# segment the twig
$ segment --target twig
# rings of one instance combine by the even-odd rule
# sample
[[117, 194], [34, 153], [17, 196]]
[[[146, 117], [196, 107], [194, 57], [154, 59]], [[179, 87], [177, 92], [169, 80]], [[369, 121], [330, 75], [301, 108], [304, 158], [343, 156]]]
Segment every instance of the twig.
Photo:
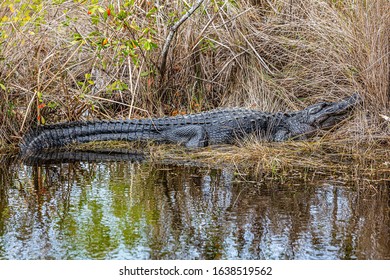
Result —
[[267, 64], [259, 54], [254, 47], [248, 40], [240, 30], [239, 32], [242, 37], [246, 42], [252, 50], [258, 59], [260, 63], [260, 65], [266, 69], [267, 71], [273, 75], [274, 75], [274, 73], [269, 67]]
[[95, 99], [105, 101], [112, 103], [118, 104], [124, 106], [131, 107], [137, 110], [147, 113], [149, 117], [151, 117], [149, 111], [135, 106], [133, 106], [130, 104], [128, 104], [121, 102], [109, 99], [97, 96], [96, 96], [85, 94], [85, 97], [92, 98], [90, 99]]
[[[129, 118], [130, 120], [134, 106], [136, 92], [139, 86], [140, 76], [141, 78], [141, 71], [143, 66], [143, 62], [139, 68], [139, 70], [136, 81], [135, 85], [135, 89], [133, 86], [132, 80], [132, 74], [130, 58], [129, 56], [128, 59], [129, 75], [129, 83], [131, 95], [131, 102], [129, 108], [128, 120]], [[150, 116], [149, 112], [147, 111], [146, 111], [148, 114]]]
[[27, 107], [27, 110], [26, 110], [24, 118], [19, 131], [21, 132], [23, 130], [28, 114], [31, 108], [33, 102], [37, 94], [37, 91], [35, 91]]
[[384, 119], [384, 120], [389, 121], [390, 121], [390, 117], [387, 116], [382, 114], [380, 114], [378, 115]]
[[162, 81], [165, 74], [167, 57], [170, 45], [173, 38], [177, 30], [180, 26], [182, 24], [189, 18], [202, 3], [205, 0], [197, 0], [191, 8], [183, 15], [181, 19], [174, 24], [170, 29], [170, 31], [166, 39], [162, 52], [162, 57], [160, 67], [161, 81]]

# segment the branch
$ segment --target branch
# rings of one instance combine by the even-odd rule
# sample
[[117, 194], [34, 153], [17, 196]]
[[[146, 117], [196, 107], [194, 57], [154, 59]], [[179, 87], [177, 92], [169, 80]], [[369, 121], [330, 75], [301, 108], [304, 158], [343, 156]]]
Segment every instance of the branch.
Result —
[[166, 39], [162, 52], [162, 58], [160, 68], [161, 80], [161, 82], [165, 73], [167, 57], [170, 45], [173, 38], [177, 30], [180, 26], [183, 23], [197, 10], [204, 0], [197, 0], [192, 7], [188, 10], [186, 14], [183, 15], [181, 19], [174, 24], [170, 29], [170, 31]]

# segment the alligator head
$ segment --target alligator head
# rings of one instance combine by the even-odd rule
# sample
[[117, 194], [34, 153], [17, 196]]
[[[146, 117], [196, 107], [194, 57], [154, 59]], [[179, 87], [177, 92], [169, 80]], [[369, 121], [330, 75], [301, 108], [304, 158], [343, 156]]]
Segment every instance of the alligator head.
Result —
[[284, 115], [284, 117], [276, 127], [274, 139], [276, 141], [283, 141], [290, 138], [299, 139], [305, 139], [319, 130], [329, 129], [349, 116], [350, 112], [359, 104], [361, 103], [361, 99], [360, 94], [356, 93], [351, 96], [339, 102], [323, 102], [312, 105], [299, 112]]

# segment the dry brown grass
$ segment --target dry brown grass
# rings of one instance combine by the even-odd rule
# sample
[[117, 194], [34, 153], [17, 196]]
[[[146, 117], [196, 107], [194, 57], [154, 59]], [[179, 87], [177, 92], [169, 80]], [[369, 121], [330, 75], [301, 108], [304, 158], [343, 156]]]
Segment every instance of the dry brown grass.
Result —
[[323, 141], [309, 142], [259, 143], [251, 143], [242, 147], [232, 146], [222, 146], [193, 151], [167, 146], [163, 148], [149, 147], [152, 161], [161, 162], [175, 162], [179, 163], [188, 162], [188, 163], [216, 167], [235, 166], [237, 174], [249, 174], [256, 179], [267, 177], [284, 178], [291, 176], [305, 176], [309, 174], [317, 176], [326, 175], [342, 181], [350, 181], [369, 186], [372, 182], [381, 181], [390, 181], [390, 151], [388, 147], [389, 143], [382, 143], [358, 144], [354, 141], [339, 140], [334, 142]]
[[[161, 82], [158, 69], [162, 47], [169, 30], [169, 22], [174, 12], [176, 20], [188, 7], [184, 1], [169, 1], [152, 17], [146, 17], [149, 10], [163, 2], [138, 0], [131, 8], [133, 14], [126, 19], [139, 25], [141, 32], [127, 27], [118, 29], [110, 18], [93, 26], [87, 5], [68, 0], [58, 5], [43, 0], [41, 9], [31, 14], [31, 20], [22, 25], [11, 21], [2, 23], [2, 28], [9, 36], [0, 43], [0, 82], [7, 90], [0, 89], [1, 107], [1, 122], [0, 127], [1, 147], [14, 143], [42, 116], [48, 123], [82, 119], [139, 117], [167, 115], [179, 112], [193, 112], [221, 106], [249, 106], [268, 111], [297, 110], [320, 100], [336, 100], [357, 91], [361, 92], [365, 100], [356, 117], [327, 138], [332, 141], [345, 138], [365, 142], [389, 136], [390, 123], [379, 116], [389, 116], [390, 77], [389, 44], [390, 32], [390, 2], [386, 0], [370, 1], [288, 0], [226, 0], [217, 5], [215, 1], [206, 1], [179, 29], [169, 52], [166, 77]], [[111, 43], [142, 38], [142, 30], [147, 27], [156, 30], [148, 35], [159, 47], [149, 52], [137, 48], [138, 66], [130, 59], [121, 55], [122, 44]], [[118, 81], [126, 83], [129, 88], [110, 91], [106, 88]], [[7, 5], [2, 4], [0, 16], [15, 16]], [[100, 1], [102, 8], [112, 3], [115, 12], [119, 12], [118, 1]], [[98, 45], [103, 37], [108, 39], [108, 44], [99, 51]], [[54, 106], [41, 108], [37, 92], [42, 93], [41, 102]], [[37, 27], [36, 20], [40, 16], [44, 19]], [[253, 150], [249, 144], [246, 149]]]
[[175, 145], [158, 145], [150, 142], [146, 143], [112, 141], [106, 142], [93, 142], [75, 146], [71, 148], [81, 152], [132, 152], [141, 152], [152, 162], [162, 163], [183, 164], [187, 163], [193, 165], [215, 167], [219, 168], [235, 166], [238, 173], [265, 174], [279, 176], [300, 170], [302, 174], [313, 171], [317, 174], [333, 174], [355, 180], [362, 178], [373, 180], [390, 180], [390, 160], [389, 138], [382, 138], [381, 141], [362, 142], [360, 143], [353, 140], [342, 139], [330, 141], [321, 139], [314, 141], [290, 141], [279, 143], [261, 143], [249, 140], [240, 146], [221, 145], [197, 149], [189, 149]]

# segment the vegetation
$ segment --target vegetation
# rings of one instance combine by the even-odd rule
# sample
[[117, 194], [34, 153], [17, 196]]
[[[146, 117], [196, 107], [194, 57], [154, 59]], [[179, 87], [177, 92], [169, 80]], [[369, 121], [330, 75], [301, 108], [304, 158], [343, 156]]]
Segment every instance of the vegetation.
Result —
[[162, 68], [163, 49], [172, 28], [196, 1], [127, 0], [123, 1], [71, 0], [2, 0], [0, 11], [0, 148], [4, 149], [18, 143], [23, 134], [32, 126], [63, 121], [157, 116], [196, 112], [222, 106], [248, 106], [267, 111], [297, 110], [320, 100], [337, 100], [358, 90], [364, 96], [364, 104], [353, 119], [348, 121], [342, 128], [324, 138], [332, 141], [344, 139], [367, 143], [379, 140], [388, 144], [390, 128], [390, 40], [390, 2], [386, 0], [370, 1], [340, 0], [205, 0], [197, 10], [176, 29], [166, 56], [166, 63]]

